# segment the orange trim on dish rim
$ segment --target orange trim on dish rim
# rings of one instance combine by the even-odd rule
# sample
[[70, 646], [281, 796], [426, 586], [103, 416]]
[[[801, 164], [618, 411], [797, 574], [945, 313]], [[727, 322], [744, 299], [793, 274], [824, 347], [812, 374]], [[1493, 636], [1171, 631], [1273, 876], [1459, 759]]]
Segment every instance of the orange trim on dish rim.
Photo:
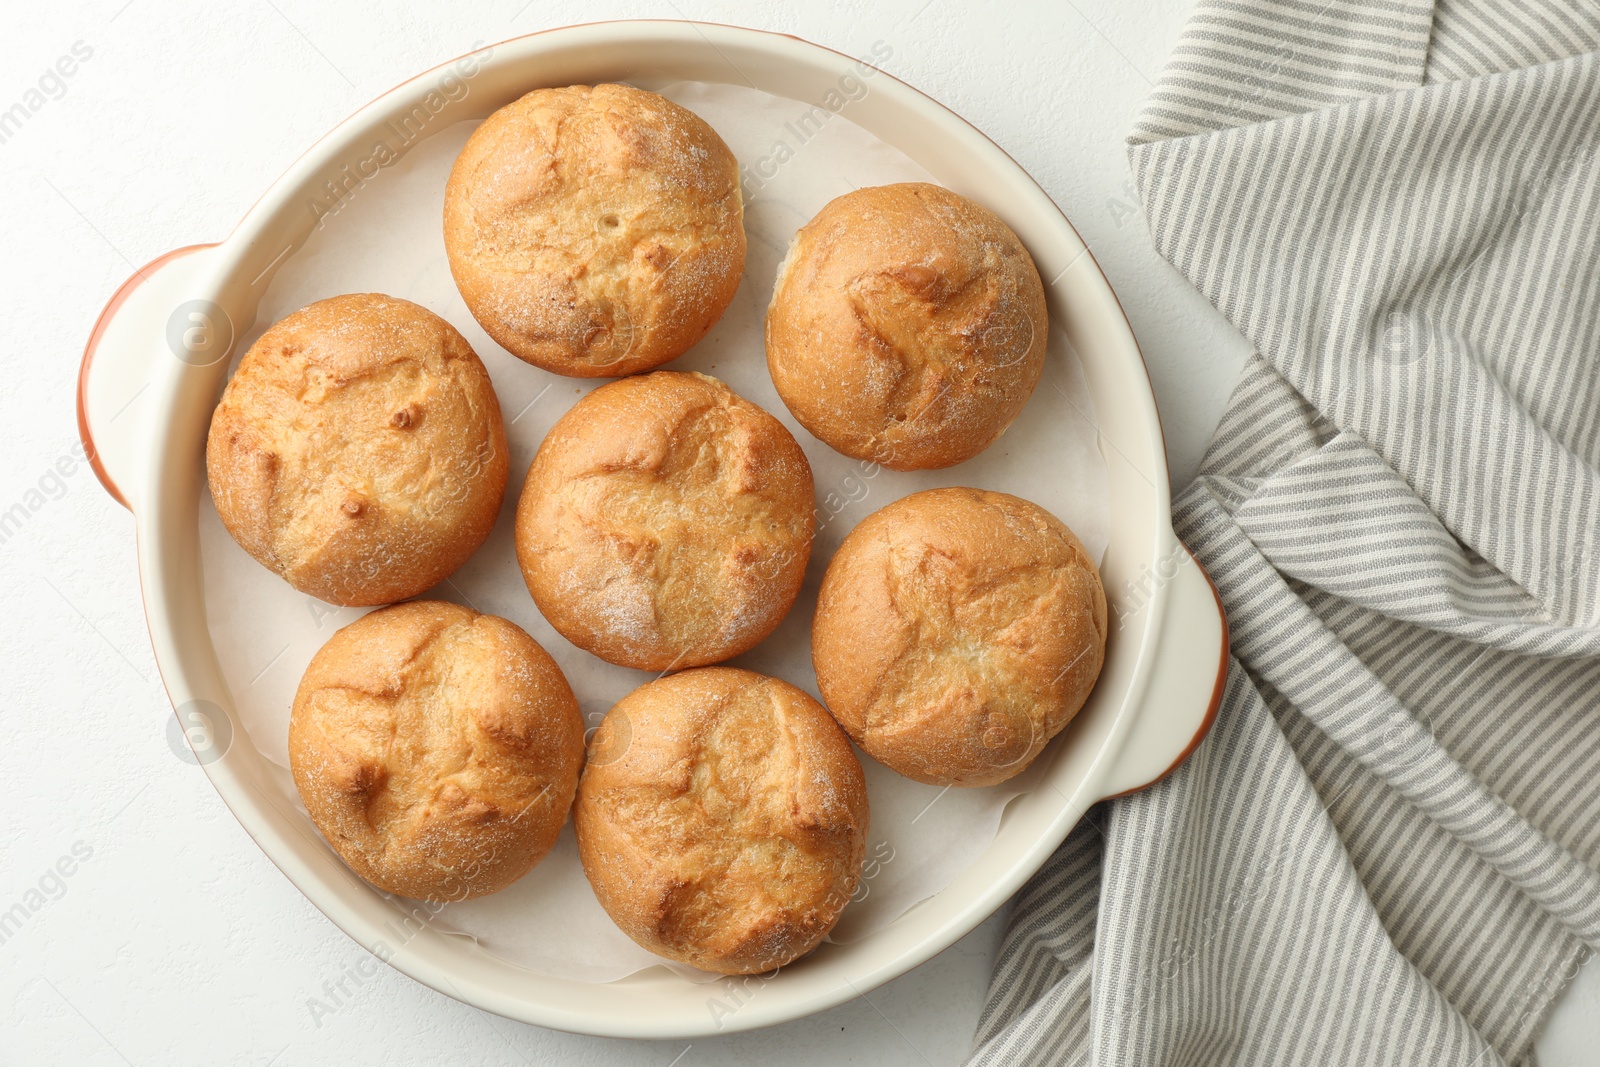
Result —
[[1184, 549], [1211, 589], [1217, 608], [1222, 630], [1222, 637], [1218, 671], [1211, 699], [1200, 726], [1189, 743], [1169, 766], [1149, 781], [1102, 799], [1113, 800], [1137, 793], [1158, 783], [1170, 775], [1190, 757], [1209, 733], [1218, 715], [1226, 686], [1230, 654], [1230, 631], [1228, 618], [1215, 584], [1188, 546], [1184, 545]]
[[109, 300], [98, 317], [88, 340], [81, 360], [76, 387], [76, 414], [79, 436], [89, 463], [97, 478], [111, 497], [125, 508], [131, 511], [129, 503], [103, 466], [88, 423], [86, 394], [90, 367], [105, 329], [112, 317], [132, 293], [166, 263], [181, 256], [216, 246], [213, 244], [196, 244], [172, 250], [156, 258], [138, 270], [123, 283]]

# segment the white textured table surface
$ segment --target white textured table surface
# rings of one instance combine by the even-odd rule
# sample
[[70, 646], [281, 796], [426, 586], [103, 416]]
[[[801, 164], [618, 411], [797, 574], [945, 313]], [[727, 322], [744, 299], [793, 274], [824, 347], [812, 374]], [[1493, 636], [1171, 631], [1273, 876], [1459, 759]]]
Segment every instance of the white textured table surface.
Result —
[[[689, 1045], [576, 1037], [509, 1022], [451, 1001], [385, 968], [367, 975], [367, 955], [310, 906], [246, 836], [196, 769], [169, 748], [170, 708], [158, 684], [140, 609], [131, 522], [76, 459], [72, 396], [81, 346], [104, 301], [133, 270], [171, 247], [220, 239], [293, 159], [346, 115], [401, 80], [482, 43], [569, 23], [636, 17], [695, 18], [786, 31], [856, 55], [888, 46], [886, 68], [965, 115], [1022, 163], [1070, 215], [1120, 294], [1144, 348], [1162, 412], [1176, 483], [1190, 477], [1249, 346], [1152, 250], [1128, 181], [1121, 139], [1182, 24], [1188, 0], [1075, 0], [970, 8], [949, 0], [811, 3], [800, 12], [778, 2], [471, 0], [370, 4], [303, 0], [105, 0], [97, 3], [8, 5], [0, 55], [0, 162], [6, 331], [0, 554], [8, 610], [0, 614], [6, 743], [0, 749], [6, 816], [0, 835], [0, 1062], [8, 1064], [513, 1064], [958, 1063], [966, 1051], [1004, 915], [995, 917], [941, 956], [865, 998], [795, 1024]], [[1600, 1038], [1600, 979], [1591, 967], [1576, 979], [1539, 1049], [1545, 1067], [1593, 1062]]]

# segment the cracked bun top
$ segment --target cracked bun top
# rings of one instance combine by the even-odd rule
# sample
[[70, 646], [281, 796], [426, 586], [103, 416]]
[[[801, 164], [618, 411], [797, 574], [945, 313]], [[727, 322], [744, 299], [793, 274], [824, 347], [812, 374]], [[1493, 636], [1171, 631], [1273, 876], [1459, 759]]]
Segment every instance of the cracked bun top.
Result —
[[529, 590], [545, 618], [570, 642], [613, 664], [654, 671], [700, 666], [732, 657], [758, 644], [775, 629], [798, 595], [810, 552], [815, 521], [812, 469], [798, 443], [779, 421], [711, 376], [660, 370], [610, 383], [592, 391], [561, 417], [541, 445], [528, 473], [515, 520], [517, 555]]
[[780, 680], [733, 668], [704, 668], [677, 673], [642, 686], [614, 705], [593, 737], [574, 812], [580, 858], [601, 905], [626, 934], [653, 953], [725, 975], [761, 973], [786, 964], [810, 952], [832, 928], [858, 885], [868, 826], [868, 801], [863, 771], [847, 740], [824, 708], [804, 692]]
[[443, 231], [452, 274], [469, 309], [491, 338], [528, 363], [560, 374], [583, 377], [621, 376], [652, 368], [685, 353], [717, 322], [734, 296], [742, 274], [746, 248], [737, 160], [715, 131], [696, 114], [658, 95], [622, 84], [538, 89], [493, 113], [473, 134], [454, 165], [446, 190]]
[[830, 562], [822, 583], [812, 636], [812, 655], [820, 692], [831, 711], [855, 742], [879, 762], [912, 779], [934, 785], [984, 786], [1019, 774], [1078, 712], [1095, 684], [1102, 666], [1108, 621], [1106, 602], [1097, 570], [1071, 529], [1044, 509], [1012, 495], [967, 488], [943, 488], [912, 494], [870, 515], [848, 535]]
[[289, 734], [290, 767], [302, 801], [322, 834], [351, 868], [382, 890], [417, 899], [454, 902], [498, 891], [522, 876], [551, 849], [568, 815], [582, 762], [584, 725], [574, 696], [556, 662], [516, 624], [446, 602], [420, 600], [374, 611], [336, 632], [310, 662], [293, 701]]
[[1033, 261], [1017, 237], [994, 213], [941, 187], [921, 182], [863, 188], [830, 201], [795, 237], [780, 271], [765, 323], [769, 372], [784, 403], [808, 431], [841, 453], [897, 470], [940, 469], [967, 460], [988, 448], [1020, 413], [1042, 375], [1049, 327], [1043, 288]]
[[244, 355], [212, 417], [206, 448], [207, 481], [222, 524], [247, 553], [303, 592], [334, 604], [366, 606], [390, 603], [422, 593], [452, 573], [484, 542], [494, 525], [507, 483], [508, 453], [499, 404], [487, 372], [464, 338], [446, 321], [414, 303], [378, 294], [352, 294], [315, 302], [271, 326]]

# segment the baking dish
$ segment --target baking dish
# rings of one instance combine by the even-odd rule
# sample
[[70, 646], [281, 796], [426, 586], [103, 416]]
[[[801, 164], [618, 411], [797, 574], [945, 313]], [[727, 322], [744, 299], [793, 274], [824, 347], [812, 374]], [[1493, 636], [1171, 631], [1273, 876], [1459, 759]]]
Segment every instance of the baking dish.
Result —
[[[946, 186], [993, 209], [1023, 238], [1046, 280], [1052, 320], [1063, 324], [1089, 384], [1108, 473], [1112, 536], [1101, 569], [1113, 618], [1105, 668], [1091, 701], [1044, 755], [1037, 786], [1009, 804], [994, 842], [963, 875], [883, 930], [848, 945], [829, 945], [771, 978], [698, 985], [659, 967], [605, 985], [555, 979], [512, 965], [471, 942], [414, 922], [344, 867], [297, 808], [285, 775], [275, 774], [235, 722], [218, 724], [233, 742], [202, 768], [246, 830], [304, 894], [353, 939], [411, 977], [457, 999], [510, 1018], [575, 1032], [626, 1037], [692, 1037], [771, 1025], [851, 1000], [928, 959], [983, 921], [1040, 867], [1092, 802], [1140, 789], [1168, 773], [1201, 741], [1217, 710], [1227, 661], [1226, 623], [1212, 585], [1172, 532], [1164, 448], [1148, 376], [1127, 319], [1089, 250], [1045, 193], [1003, 151], [951, 111], [886, 73], [875, 72], [871, 92], [851, 101], [850, 119], [909, 155]], [[84, 355], [77, 396], [80, 431], [99, 480], [135, 515], [141, 585], [155, 658], [175, 709], [203, 700], [229, 716], [230, 697], [207, 627], [199, 565], [197, 510], [203, 488], [203, 441], [234, 338], [247, 332], [272, 275], [303, 243], [327, 211], [385, 161], [396, 130], [415, 132], [401, 150], [460, 120], [480, 118], [537, 86], [624, 80], [646, 85], [682, 80], [748, 85], [775, 95], [819, 104], [864, 62], [789, 36], [712, 24], [648, 21], [572, 26], [503, 42], [418, 76], [369, 104], [316, 144], [279, 179], [223, 242], [174, 250], [141, 269], [116, 292], [95, 325]]]

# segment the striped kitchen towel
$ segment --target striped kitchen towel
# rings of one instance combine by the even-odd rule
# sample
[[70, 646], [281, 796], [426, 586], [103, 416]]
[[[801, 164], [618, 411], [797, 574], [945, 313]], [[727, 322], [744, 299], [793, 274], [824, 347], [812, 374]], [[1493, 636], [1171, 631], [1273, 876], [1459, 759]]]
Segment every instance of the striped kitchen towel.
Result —
[[972, 1062], [985, 1065], [1532, 1064], [1534, 1039], [1548, 1008], [1600, 938], [1600, 2], [1589, 0], [1202, 0], [1130, 138], [1130, 160], [1156, 245], [1256, 346], [1196, 481], [1174, 502], [1177, 529], [1214, 577], [1231, 619], [1234, 661], [1215, 731], [1186, 765], [1156, 788], [1095, 810], [1018, 898], [978, 1027]]

